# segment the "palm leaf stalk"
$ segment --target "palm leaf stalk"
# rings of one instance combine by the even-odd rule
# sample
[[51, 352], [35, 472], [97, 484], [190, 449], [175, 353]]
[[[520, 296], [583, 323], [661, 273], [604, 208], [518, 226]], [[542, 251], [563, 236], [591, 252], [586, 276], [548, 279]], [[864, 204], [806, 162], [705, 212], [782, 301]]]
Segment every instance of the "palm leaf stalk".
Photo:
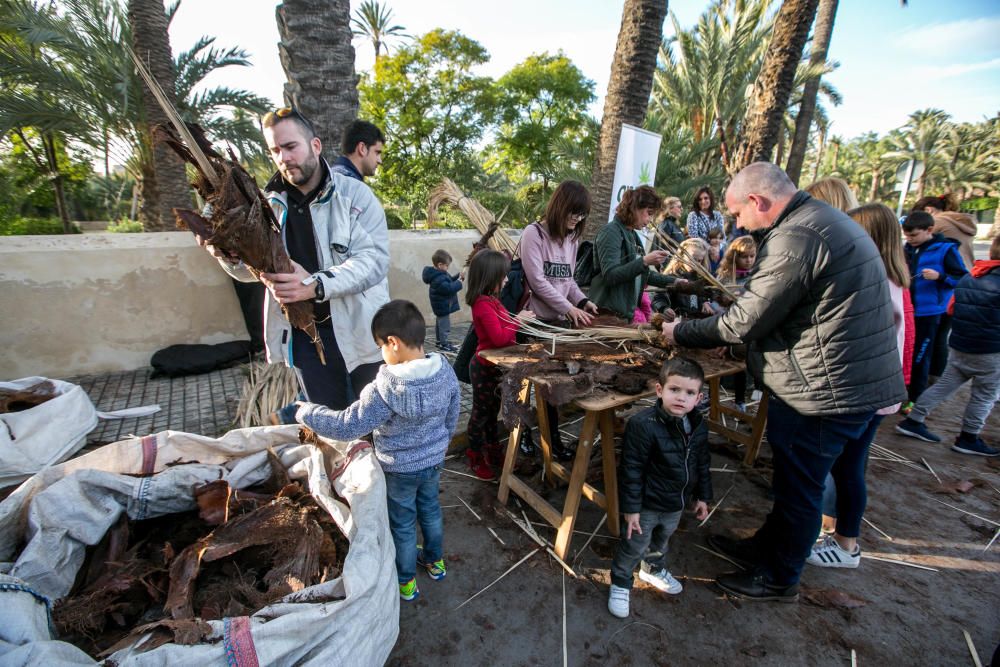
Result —
[[734, 301], [737, 301], [737, 296], [722, 283], [706, 268], [694, 259], [687, 250], [671, 238], [662, 233], [653, 223], [650, 223], [649, 228], [656, 236], [666, 249], [679, 257], [684, 263], [710, 284], [721, 291], [728, 297]]

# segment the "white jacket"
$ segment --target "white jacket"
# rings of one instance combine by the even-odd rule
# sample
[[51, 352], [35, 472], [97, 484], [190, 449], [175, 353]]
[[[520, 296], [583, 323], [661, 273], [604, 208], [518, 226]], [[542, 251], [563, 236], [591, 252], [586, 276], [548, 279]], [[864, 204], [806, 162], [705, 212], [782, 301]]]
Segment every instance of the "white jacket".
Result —
[[[309, 205], [320, 266], [326, 267], [313, 275], [322, 282], [331, 313], [330, 321], [319, 326], [332, 325], [340, 351], [349, 372], [363, 364], [382, 361], [381, 354], [372, 337], [370, 327], [375, 312], [390, 299], [387, 276], [389, 263], [387, 222], [381, 204], [366, 184], [328, 169], [330, 178], [326, 186]], [[272, 294], [267, 291], [264, 313], [264, 330], [267, 361], [292, 366], [291, 327]], [[267, 190], [266, 195], [280, 225], [284, 239], [287, 204], [286, 194]], [[220, 259], [220, 264], [232, 277], [243, 282], [253, 282], [254, 278], [243, 263], [233, 265]]]

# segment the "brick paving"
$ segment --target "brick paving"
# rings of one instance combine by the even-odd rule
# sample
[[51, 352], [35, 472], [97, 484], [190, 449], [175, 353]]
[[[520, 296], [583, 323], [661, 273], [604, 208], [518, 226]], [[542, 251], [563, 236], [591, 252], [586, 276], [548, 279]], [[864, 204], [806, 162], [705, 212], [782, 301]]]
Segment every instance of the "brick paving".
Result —
[[[216, 437], [233, 428], [239, 400], [248, 371], [245, 364], [208, 373], [175, 378], [161, 377], [153, 378], [151, 366], [135, 370], [66, 378], [85, 390], [99, 411], [110, 411], [159, 403], [161, 411], [151, 416], [116, 420], [101, 420], [87, 438], [87, 448], [124, 439], [133, 435], [140, 436], [165, 430], [174, 430]], [[462, 395], [459, 431], [464, 431], [471, 405], [471, 386], [461, 383]], [[459, 324], [452, 329], [452, 340], [457, 346], [465, 336], [468, 324]], [[425, 350], [436, 350], [433, 327], [428, 327]], [[443, 353], [450, 360], [454, 359], [454, 353]]]

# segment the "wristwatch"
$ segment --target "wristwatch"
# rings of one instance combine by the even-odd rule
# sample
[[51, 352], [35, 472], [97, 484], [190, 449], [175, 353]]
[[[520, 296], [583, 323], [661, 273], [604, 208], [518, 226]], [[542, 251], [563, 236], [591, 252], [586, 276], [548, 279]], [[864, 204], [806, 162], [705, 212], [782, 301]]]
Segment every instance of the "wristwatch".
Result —
[[315, 282], [315, 302], [319, 303], [325, 301], [325, 290], [324, 285], [321, 279], [317, 278]]

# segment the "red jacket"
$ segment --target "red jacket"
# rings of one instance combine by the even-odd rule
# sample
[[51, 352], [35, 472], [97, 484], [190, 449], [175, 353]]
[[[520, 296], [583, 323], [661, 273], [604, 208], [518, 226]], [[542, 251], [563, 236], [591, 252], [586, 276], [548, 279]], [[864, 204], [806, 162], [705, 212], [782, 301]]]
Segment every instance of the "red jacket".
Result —
[[472, 307], [472, 317], [474, 329], [479, 341], [476, 350], [476, 356], [483, 364], [494, 365], [478, 355], [480, 351], [507, 347], [515, 344], [519, 324], [496, 297], [478, 296]]
[[904, 314], [904, 339], [903, 362], [903, 371], [904, 383], [909, 385], [911, 377], [914, 343], [915, 343], [914, 310], [909, 290], [904, 288], [903, 292]]

